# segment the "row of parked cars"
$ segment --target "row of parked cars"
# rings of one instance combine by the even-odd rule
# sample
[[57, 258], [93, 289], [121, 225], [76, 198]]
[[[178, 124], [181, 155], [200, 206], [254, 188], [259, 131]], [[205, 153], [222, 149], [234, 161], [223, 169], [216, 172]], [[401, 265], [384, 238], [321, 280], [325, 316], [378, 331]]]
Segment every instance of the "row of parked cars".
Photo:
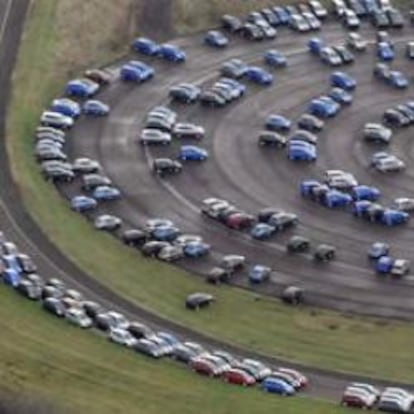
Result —
[[350, 206], [354, 216], [366, 219], [372, 222], [380, 223], [389, 226], [397, 226], [408, 222], [410, 218], [410, 214], [406, 211], [393, 207], [388, 208], [376, 203], [380, 196], [380, 191], [375, 187], [360, 185], [351, 173], [340, 170], [327, 170], [324, 175], [324, 183], [313, 179], [301, 181], [300, 190], [301, 195], [316, 201], [329, 208], [346, 207]]
[[410, 392], [402, 388], [396, 387], [386, 387], [383, 391], [370, 384], [360, 383], [351, 383], [346, 388], [343, 393], [340, 403], [344, 406], [366, 409], [373, 409], [375, 408], [381, 411], [400, 413], [406, 413], [411, 412], [414, 401], [414, 395]]
[[[167, 356], [186, 364], [195, 372], [213, 377], [220, 377], [227, 383], [249, 386], [260, 383], [263, 390], [283, 395], [292, 395], [308, 385], [308, 379], [296, 370], [282, 367], [274, 369], [257, 360], [246, 358], [238, 358], [227, 352], [220, 350], [209, 351], [200, 344], [188, 341], [180, 341], [174, 334], [162, 331], [157, 332], [147, 325], [137, 321], [130, 321], [120, 312], [106, 309], [96, 302], [88, 300], [81, 292], [70, 288], [62, 280], [55, 278], [45, 280], [36, 273], [38, 267], [29, 256], [20, 252], [17, 246], [0, 233], [1, 262], [1, 278], [4, 283], [15, 289], [18, 293], [31, 300], [40, 302], [44, 310], [57, 317], [64, 319], [69, 323], [83, 329], [94, 328], [104, 333], [110, 341], [156, 359]], [[188, 296], [185, 303], [187, 308], [192, 309], [205, 306], [215, 299], [212, 295], [197, 292]]]
[[221, 22], [223, 29], [232, 33], [236, 33], [247, 39], [257, 41], [276, 38], [277, 32], [277, 28], [286, 26], [297, 32], [307, 32], [320, 29], [322, 25], [322, 21], [327, 17], [328, 13], [324, 6], [317, 0], [311, 0], [311, 1], [297, 5], [278, 6], [265, 8], [259, 11], [252, 12], [247, 16], [245, 22], [235, 16], [227, 15], [222, 16]]

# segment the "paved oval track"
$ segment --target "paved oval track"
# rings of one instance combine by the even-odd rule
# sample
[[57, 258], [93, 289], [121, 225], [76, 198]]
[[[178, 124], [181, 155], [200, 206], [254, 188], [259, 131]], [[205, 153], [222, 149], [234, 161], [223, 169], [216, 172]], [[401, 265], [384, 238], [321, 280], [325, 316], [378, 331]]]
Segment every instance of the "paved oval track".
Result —
[[[353, 105], [345, 109], [335, 119], [330, 120], [319, 141], [319, 159], [315, 166], [297, 165], [288, 161], [283, 152], [261, 150], [255, 143], [255, 138], [267, 114], [278, 111], [297, 119], [311, 97], [327, 91], [329, 75], [332, 71], [307, 52], [305, 47], [308, 36], [294, 34], [282, 29], [278, 39], [272, 42], [252, 43], [235, 39], [226, 51], [215, 51], [204, 47], [199, 36], [177, 41], [186, 49], [188, 60], [184, 65], [169, 65], [150, 58], [146, 60], [157, 68], [155, 80], [137, 87], [116, 82], [102, 94], [102, 99], [111, 104], [112, 112], [107, 120], [81, 120], [74, 130], [71, 153], [99, 159], [107, 173], [124, 192], [125, 200], [111, 206], [110, 210], [119, 215], [130, 226], [139, 226], [149, 217], [166, 217], [172, 219], [184, 232], [199, 233], [220, 253], [241, 253], [275, 269], [271, 284], [256, 288], [263, 293], [278, 294], [286, 284], [298, 283], [307, 288], [310, 303], [356, 312], [391, 317], [412, 318], [414, 302], [411, 298], [414, 282], [410, 277], [400, 281], [380, 281], [369, 266], [363, 252], [372, 241], [386, 239], [392, 243], [393, 251], [404, 257], [412, 257], [412, 225], [396, 229], [387, 229], [354, 219], [349, 213], [329, 210], [300, 198], [297, 184], [305, 177], [318, 177], [325, 168], [339, 168], [353, 171], [361, 182], [378, 184], [387, 203], [397, 196], [409, 194], [412, 170], [410, 166], [404, 174], [393, 177], [380, 176], [367, 170], [366, 161], [371, 149], [359, 142], [357, 132], [366, 121], [378, 119], [385, 107], [409, 98], [411, 88], [404, 92], [399, 92], [372, 79], [372, 68], [375, 61], [372, 45], [366, 54], [358, 55], [355, 65], [344, 69], [359, 80]], [[231, 57], [240, 57], [250, 62], [261, 62], [263, 52], [269, 47], [276, 47], [290, 55], [289, 69], [276, 72], [276, 84], [269, 89], [249, 85], [247, 97], [223, 109], [205, 109], [198, 105], [186, 106], [171, 104], [181, 119], [201, 124], [206, 128], [207, 136], [203, 144], [211, 153], [209, 161], [200, 165], [186, 165], [182, 175], [162, 180], [153, 177], [148, 166], [148, 158], [163, 155], [176, 155], [178, 146], [177, 142], [168, 149], [151, 148], [143, 150], [136, 142], [146, 114], [156, 104], [167, 103], [168, 87], [184, 80], [205, 84], [211, 83], [217, 76], [220, 64]], [[270, 242], [252, 241], [249, 236], [231, 230], [200, 216], [198, 209], [200, 201], [209, 196], [222, 197], [253, 213], [266, 206], [273, 205], [298, 213], [301, 221], [299, 228], [276, 237]], [[330, 242], [338, 247], [338, 260], [327, 266], [317, 266], [307, 257], [300, 256], [290, 257], [283, 252], [287, 237], [297, 233], [306, 235], [316, 242]], [[329, 43], [337, 43], [344, 39], [344, 32], [338, 24], [328, 23], [320, 35]], [[396, 153], [408, 153], [409, 129], [397, 133], [392, 146]], [[183, 266], [201, 273], [207, 270], [218, 256], [213, 254], [211, 259], [194, 263], [187, 261]], [[399, 55], [403, 54], [404, 41], [410, 37], [412, 31], [408, 28], [391, 34], [398, 41]], [[395, 66], [407, 71], [413, 64], [401, 56]], [[249, 287], [243, 273], [234, 280], [237, 285]], [[373, 31], [366, 27], [360, 32], [372, 39]]]

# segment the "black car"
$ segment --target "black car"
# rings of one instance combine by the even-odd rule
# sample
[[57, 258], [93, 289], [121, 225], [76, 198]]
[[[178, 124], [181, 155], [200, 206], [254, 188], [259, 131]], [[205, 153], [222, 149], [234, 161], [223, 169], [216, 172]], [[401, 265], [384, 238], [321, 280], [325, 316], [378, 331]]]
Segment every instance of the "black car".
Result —
[[315, 251], [313, 256], [315, 261], [322, 262], [326, 261], [330, 261], [334, 259], [336, 254], [336, 250], [334, 246], [329, 245], [325, 244], [322, 244], [318, 245]]
[[299, 128], [312, 132], [318, 132], [322, 130], [324, 126], [324, 121], [310, 114], [303, 114], [299, 119], [297, 123]]
[[333, 46], [333, 48], [337, 53], [345, 64], [350, 64], [354, 62], [355, 60], [355, 56], [344, 46], [341, 45], [337, 46]]
[[406, 126], [410, 124], [410, 120], [405, 115], [398, 111], [394, 109], [389, 109], [385, 111], [383, 115], [383, 119], [384, 123], [392, 127], [401, 127]]
[[167, 242], [161, 241], [151, 241], [147, 242], [142, 246], [141, 251], [144, 256], [153, 257], [157, 256], [160, 251], [165, 247], [169, 246], [171, 245]]
[[27, 279], [22, 279], [19, 283], [16, 289], [19, 293], [28, 298], [34, 300], [38, 300], [41, 298], [42, 294], [42, 290], [41, 286], [38, 285]]
[[215, 297], [213, 295], [206, 293], [202, 293], [198, 292], [196, 293], [190, 294], [186, 299], [185, 305], [187, 309], [197, 310], [208, 306], [213, 302], [215, 301]]
[[304, 302], [304, 290], [296, 286], [289, 286], [283, 290], [281, 297], [282, 301], [288, 304], [295, 305], [297, 305]]
[[278, 148], [282, 148], [286, 146], [286, 137], [285, 137], [281, 135], [276, 132], [268, 131], [263, 131], [259, 134], [258, 141], [258, 145], [261, 146], [268, 146]]
[[386, 13], [382, 10], [378, 10], [372, 13], [372, 24], [377, 28], [386, 28], [390, 26], [390, 22], [388, 17]]
[[295, 235], [296, 236], [292, 236], [288, 242], [287, 247], [287, 251], [291, 253], [295, 253], [308, 251], [310, 247], [310, 240], [304, 237]]
[[281, 211], [280, 210], [274, 207], [268, 207], [261, 209], [258, 213], [257, 218], [258, 216], [258, 221], [261, 222], [267, 223], [272, 216], [279, 213]]
[[66, 309], [63, 303], [58, 299], [54, 297], [49, 297], [43, 300], [43, 308], [47, 311], [59, 317], [65, 317], [66, 311]]
[[223, 15], [221, 19], [222, 27], [226, 30], [232, 33], [236, 33], [236, 32], [240, 31], [243, 25], [241, 21], [241, 20], [234, 16], [230, 15]]
[[231, 273], [225, 269], [224, 269], [220, 267], [213, 267], [209, 272], [206, 277], [206, 281], [211, 284], [213, 284], [228, 283], [231, 277]]
[[153, 330], [146, 325], [139, 322], [131, 322], [128, 327], [128, 331], [137, 339], [141, 339], [142, 338], [151, 336], [154, 332]]
[[112, 184], [111, 180], [107, 177], [99, 174], [87, 174], [82, 176], [82, 189], [86, 191], [90, 191], [99, 186], [107, 186]]
[[385, 11], [387, 15], [391, 27], [396, 28], [403, 28], [404, 24], [404, 19], [400, 11], [394, 8], [390, 8]]
[[146, 243], [148, 237], [147, 233], [143, 230], [137, 229], [128, 229], [123, 232], [121, 238], [124, 244], [135, 247], [140, 246], [141, 246]]
[[91, 301], [83, 301], [81, 304], [84, 311], [87, 316], [94, 320], [98, 314], [102, 313], [104, 311], [102, 306], [99, 303]]
[[110, 317], [105, 313], [98, 313], [95, 317], [94, 321], [96, 326], [99, 330], [106, 331], [108, 331], [111, 327], [112, 325]]
[[174, 174], [178, 173], [182, 171], [182, 164], [178, 161], [167, 158], [158, 158], [153, 161], [153, 171], [157, 174], [161, 176], [162, 176], [166, 174]]

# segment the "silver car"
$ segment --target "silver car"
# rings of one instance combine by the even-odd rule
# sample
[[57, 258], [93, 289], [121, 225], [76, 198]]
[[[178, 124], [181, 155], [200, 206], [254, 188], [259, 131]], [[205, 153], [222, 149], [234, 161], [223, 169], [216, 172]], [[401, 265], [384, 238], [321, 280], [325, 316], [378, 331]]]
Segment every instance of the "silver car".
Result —
[[170, 133], [159, 131], [161, 130], [153, 129], [144, 129], [141, 133], [140, 139], [140, 143], [143, 145], [156, 144], [166, 145], [170, 144], [172, 139]]
[[170, 262], [172, 262], [181, 259], [184, 255], [182, 247], [173, 245], [169, 246], [165, 246], [157, 255], [157, 258], [163, 261]]
[[173, 128], [172, 132], [175, 137], [180, 138], [191, 138], [200, 139], [204, 138], [205, 134], [205, 129], [201, 126], [190, 123], [177, 123]]
[[120, 227], [122, 223], [121, 219], [113, 215], [105, 214], [99, 216], [95, 219], [94, 224], [95, 228], [99, 230], [104, 230], [111, 231], [115, 230]]

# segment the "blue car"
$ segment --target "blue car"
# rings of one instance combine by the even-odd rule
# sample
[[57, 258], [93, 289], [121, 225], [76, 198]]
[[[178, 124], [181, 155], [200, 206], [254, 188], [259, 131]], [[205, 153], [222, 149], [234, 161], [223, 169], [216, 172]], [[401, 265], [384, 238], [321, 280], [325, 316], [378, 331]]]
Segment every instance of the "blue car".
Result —
[[381, 193], [379, 189], [375, 187], [364, 185], [359, 185], [352, 188], [352, 195], [353, 199], [357, 201], [361, 200], [376, 201], [380, 198], [381, 194]]
[[289, 23], [290, 17], [288, 13], [287, 13], [285, 9], [279, 6], [274, 6], [273, 9], [274, 14], [277, 16], [278, 20], [281, 25], [286, 25]]
[[409, 83], [408, 79], [406, 77], [402, 72], [398, 71], [391, 71], [388, 78], [386, 79], [389, 84], [395, 87], [400, 89], [404, 89], [408, 87]]
[[326, 47], [325, 43], [322, 39], [318, 38], [312, 38], [307, 42], [308, 49], [311, 53], [316, 55], [319, 56], [321, 52], [322, 49]]
[[295, 390], [293, 386], [282, 380], [277, 378], [268, 377], [263, 380], [261, 386], [264, 391], [278, 394], [287, 396], [291, 396], [295, 394]]
[[357, 84], [356, 80], [344, 72], [337, 71], [333, 73], [332, 72], [330, 79], [331, 85], [334, 87], [338, 87], [348, 91], [354, 90]]
[[108, 201], [117, 200], [121, 198], [121, 194], [120, 190], [114, 187], [103, 185], [104, 186], [99, 186], [94, 189], [93, 194], [93, 198], [99, 201]]
[[395, 55], [394, 51], [391, 45], [387, 42], [380, 42], [377, 47], [377, 56], [380, 60], [385, 61], [391, 61], [394, 59]]
[[276, 230], [275, 227], [265, 223], [256, 223], [252, 228], [250, 233], [252, 238], [259, 240], [264, 240], [269, 238], [274, 234]]
[[151, 234], [154, 239], [160, 241], [165, 241], [170, 242], [174, 240], [180, 235], [180, 231], [177, 227], [173, 226], [165, 225], [164, 225], [156, 227]]
[[305, 197], [310, 196], [313, 194], [313, 189], [322, 185], [319, 181], [311, 179], [309, 180], [305, 180], [301, 182], [300, 187], [300, 194]]
[[387, 255], [378, 258], [377, 263], [376, 261], [375, 268], [376, 272], [382, 274], [386, 274], [390, 273], [393, 267], [395, 259]]
[[317, 151], [315, 146], [304, 141], [289, 141], [287, 152], [288, 159], [294, 161], [308, 161], [312, 162], [317, 160]]
[[82, 109], [84, 114], [88, 115], [97, 116], [104, 116], [108, 114], [110, 110], [110, 107], [106, 104], [98, 100], [89, 100], [84, 103], [84, 104]]
[[18, 259], [16, 255], [12, 254], [6, 254], [2, 256], [2, 260], [5, 268], [7, 269], [11, 269], [17, 273], [20, 274], [24, 271], [23, 270]]
[[154, 69], [150, 66], [140, 61], [132, 60], [126, 64], [121, 67], [120, 76], [123, 81], [142, 82], [149, 80], [153, 77], [155, 73]]
[[170, 333], [166, 332], [157, 332], [157, 337], [160, 338], [168, 344], [174, 348], [181, 344], [180, 343], [180, 342], [176, 336]]
[[355, 216], [360, 217], [364, 217], [368, 210], [372, 205], [373, 204], [371, 201], [365, 200], [361, 200], [359, 201], [355, 201], [353, 204], [352, 208], [352, 212]]
[[336, 102], [342, 105], [349, 105], [353, 102], [353, 98], [351, 94], [345, 90], [341, 88], [337, 87], [334, 87], [328, 94], [328, 96], [334, 100]]
[[386, 225], [389, 226], [394, 226], [406, 223], [409, 220], [410, 216], [408, 213], [398, 210], [390, 209], [386, 209], [383, 214], [381, 222]]
[[228, 38], [222, 33], [216, 30], [210, 30], [212, 31], [207, 32], [206, 37], [205, 35], [204, 42], [208, 45], [217, 48], [223, 48], [227, 46], [229, 42]]
[[255, 265], [249, 270], [248, 277], [249, 281], [254, 284], [259, 284], [269, 280], [271, 272], [271, 268], [266, 266], [260, 265]]
[[2, 276], [3, 282], [7, 285], [11, 286], [15, 289], [19, 284], [22, 278], [22, 274], [16, 271], [15, 269], [11, 268], [7, 268], [3, 271]]
[[79, 196], [74, 196], [71, 200], [71, 208], [76, 211], [79, 212], [89, 211], [95, 209], [98, 205], [97, 201], [93, 198], [82, 195], [77, 195]]
[[374, 242], [370, 247], [368, 251], [368, 257], [371, 259], [377, 260], [378, 259], [389, 254], [390, 248], [390, 247], [387, 243], [379, 242]]
[[320, 118], [327, 118], [334, 117], [339, 111], [340, 105], [331, 98], [323, 96], [312, 100], [308, 107], [308, 113], [309, 113]]
[[264, 58], [264, 60], [267, 65], [274, 67], [286, 67], [287, 65], [287, 59], [285, 55], [280, 52], [276, 50], [269, 50], [265, 53]]
[[352, 197], [348, 194], [335, 189], [333, 190], [328, 191], [322, 199], [322, 204], [329, 208], [341, 207], [345, 207], [352, 203]]
[[245, 77], [250, 81], [256, 83], [260, 85], [268, 86], [272, 84], [273, 82], [273, 75], [268, 72], [262, 68], [260, 67], [255, 66], [251, 66], [246, 70]]
[[275, 114], [271, 114], [273, 115], [268, 116], [265, 123], [265, 127], [269, 130], [281, 132], [287, 132], [290, 130], [292, 123], [290, 120], [285, 117], [281, 115]]
[[66, 86], [65, 91], [68, 96], [85, 97], [90, 97], [94, 95], [98, 92], [99, 88], [99, 84], [89, 79], [83, 78], [81, 79], [77, 79], [69, 81]]
[[200, 147], [193, 145], [183, 145], [180, 150], [179, 157], [179, 159], [183, 160], [196, 161], [203, 161], [207, 159], [208, 157], [208, 151]]
[[158, 51], [159, 56], [168, 61], [180, 63], [185, 62], [186, 58], [186, 53], [177, 46], [169, 44], [163, 44], [160, 48], [159, 53]]
[[210, 250], [210, 245], [207, 244], [202, 242], [197, 242], [193, 241], [186, 244], [183, 249], [184, 255], [191, 258], [196, 258], [204, 256], [208, 254]]
[[51, 110], [73, 118], [75, 118], [79, 116], [81, 112], [80, 107], [80, 105], [76, 102], [70, 99], [66, 98], [62, 98], [60, 99], [55, 99], [52, 101]]
[[157, 43], [150, 39], [144, 37], [140, 37], [140, 38], [135, 39], [132, 44], [132, 48], [136, 51], [140, 53], [145, 55], [152, 56], [156, 55], [159, 53], [160, 47]]

